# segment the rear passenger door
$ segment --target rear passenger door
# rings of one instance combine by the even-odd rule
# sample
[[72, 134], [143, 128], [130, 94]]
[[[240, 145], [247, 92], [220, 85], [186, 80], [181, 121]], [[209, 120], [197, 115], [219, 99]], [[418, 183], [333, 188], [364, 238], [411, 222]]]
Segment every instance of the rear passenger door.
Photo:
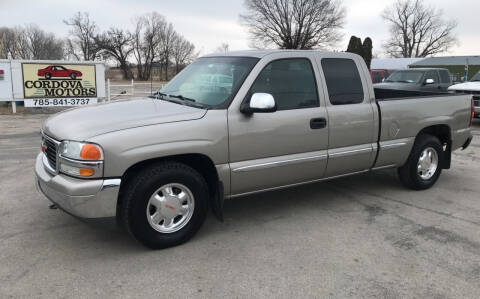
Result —
[[326, 106], [329, 123], [329, 136], [328, 163], [325, 177], [330, 177], [364, 171], [369, 169], [373, 164], [376, 152], [376, 143], [378, 136], [378, 110], [369, 89], [371, 85], [366, 79], [368, 75], [367, 67], [356, 58], [350, 55], [342, 57], [340, 53], [336, 53], [331, 57], [327, 56], [318, 59], [323, 73], [326, 89]]

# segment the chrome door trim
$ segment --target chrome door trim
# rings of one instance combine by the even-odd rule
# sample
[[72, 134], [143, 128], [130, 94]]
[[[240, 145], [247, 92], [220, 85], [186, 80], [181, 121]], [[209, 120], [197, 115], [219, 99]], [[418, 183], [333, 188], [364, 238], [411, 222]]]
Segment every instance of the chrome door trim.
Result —
[[330, 157], [346, 156], [355, 153], [366, 152], [370, 152], [374, 150], [370, 147], [366, 148], [365, 148], [350, 150], [342, 151], [330, 153], [327, 155]]
[[394, 148], [404, 146], [408, 144], [405, 142], [400, 142], [398, 143], [384, 144], [380, 146], [382, 148], [380, 149], [389, 148]]
[[233, 169], [233, 172], [245, 172], [258, 170], [287, 165], [298, 163], [298, 162], [315, 161], [326, 159], [328, 156], [327, 154], [323, 154], [321, 155], [317, 155], [308, 157], [291, 159], [271, 162], [269, 162], [257, 164], [245, 166]]

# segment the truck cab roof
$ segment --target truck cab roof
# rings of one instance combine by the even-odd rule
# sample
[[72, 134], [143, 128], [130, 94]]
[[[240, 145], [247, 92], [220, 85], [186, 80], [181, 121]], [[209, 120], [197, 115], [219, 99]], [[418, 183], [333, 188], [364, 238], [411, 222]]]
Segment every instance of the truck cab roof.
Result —
[[[224, 53], [221, 52], [213, 53], [201, 57], [217, 57], [221, 56], [230, 57], [247, 57], [262, 58], [268, 55], [278, 53], [311, 53], [313, 52], [319, 54], [330, 54], [334, 52], [315, 50], [292, 50], [270, 49], [264, 50], [249, 50], [231, 51]], [[344, 57], [349, 56], [358, 56], [357, 54], [345, 52], [336, 52], [334, 53]]]

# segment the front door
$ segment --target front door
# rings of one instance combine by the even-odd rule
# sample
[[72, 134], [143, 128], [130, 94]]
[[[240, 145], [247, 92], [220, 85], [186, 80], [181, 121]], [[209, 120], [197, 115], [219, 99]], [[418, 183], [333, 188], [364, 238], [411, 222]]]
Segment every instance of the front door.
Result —
[[[268, 56], [271, 58], [261, 60], [244, 84], [249, 85], [232, 104], [228, 112], [229, 140], [231, 175], [231, 185], [232, 195], [236, 195], [290, 185], [322, 178], [326, 169], [328, 141], [327, 116], [323, 96], [323, 92], [318, 90], [319, 83], [317, 70], [313, 67], [315, 63], [313, 53], [299, 53], [297, 57], [292, 57], [292, 53], [279, 53]], [[274, 97], [278, 111], [270, 113], [255, 113], [249, 116], [241, 113], [239, 108], [242, 101], [248, 101], [254, 93], [269, 93]]]
[[[429, 70], [431, 71], [427, 71], [425, 75], [423, 89], [425, 91], [433, 92], [437, 92], [442, 91], [442, 89], [440, 79], [437, 71], [435, 70]], [[426, 80], [427, 80], [429, 79], [433, 80], [433, 83], [427, 84], [426, 85]]]

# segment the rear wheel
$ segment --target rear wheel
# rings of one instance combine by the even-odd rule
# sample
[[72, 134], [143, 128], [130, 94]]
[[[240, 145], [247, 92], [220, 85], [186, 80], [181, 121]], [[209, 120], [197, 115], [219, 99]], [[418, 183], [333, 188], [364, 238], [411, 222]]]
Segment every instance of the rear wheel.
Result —
[[398, 169], [399, 178], [404, 185], [415, 190], [420, 190], [427, 189], [433, 186], [441, 174], [443, 157], [443, 148], [438, 138], [427, 134], [418, 136], [411, 153], [405, 165]]
[[122, 197], [122, 212], [121, 219], [126, 228], [135, 238], [148, 247], [155, 249], [165, 248], [181, 244], [189, 240], [196, 233], [203, 223], [206, 217], [208, 209], [208, 187], [203, 177], [194, 169], [184, 164], [175, 162], [164, 162], [152, 166], [144, 170], [131, 180], [126, 187], [126, 192]]
[[71, 79], [75, 80], [77, 76], [75, 73], [71, 73], [70, 75]]

